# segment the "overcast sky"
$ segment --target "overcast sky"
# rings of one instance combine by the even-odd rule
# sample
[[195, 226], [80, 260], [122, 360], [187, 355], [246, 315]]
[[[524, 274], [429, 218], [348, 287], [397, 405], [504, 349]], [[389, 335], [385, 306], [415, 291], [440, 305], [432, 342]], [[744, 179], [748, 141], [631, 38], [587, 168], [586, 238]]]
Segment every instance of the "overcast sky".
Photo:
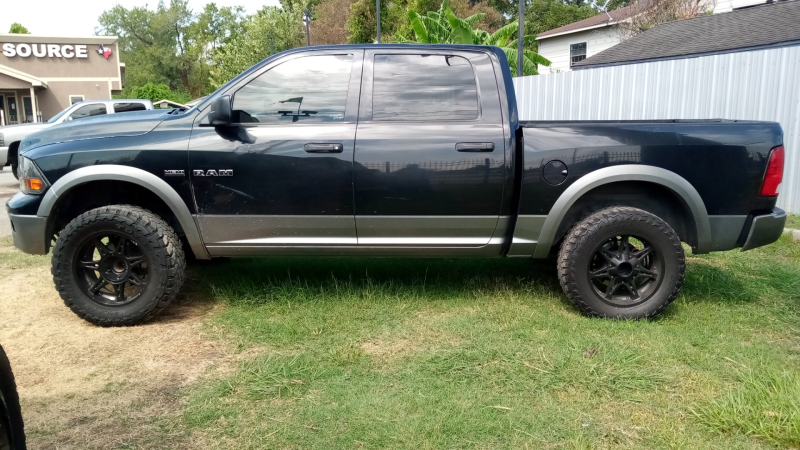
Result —
[[[73, 37], [92, 36], [98, 24], [97, 19], [103, 11], [112, 8], [116, 3], [128, 8], [148, 5], [152, 10], [158, 4], [158, 0], [119, 0], [115, 1], [77, 0], [2, 0], [0, 10], [0, 33], [7, 33], [12, 23], [19, 22], [35, 35]], [[252, 13], [264, 6], [279, 6], [279, 0], [215, 0], [217, 6], [243, 6], [248, 13]], [[200, 12], [206, 3], [210, 3], [213, 0], [189, 0], [189, 4], [193, 11]]]

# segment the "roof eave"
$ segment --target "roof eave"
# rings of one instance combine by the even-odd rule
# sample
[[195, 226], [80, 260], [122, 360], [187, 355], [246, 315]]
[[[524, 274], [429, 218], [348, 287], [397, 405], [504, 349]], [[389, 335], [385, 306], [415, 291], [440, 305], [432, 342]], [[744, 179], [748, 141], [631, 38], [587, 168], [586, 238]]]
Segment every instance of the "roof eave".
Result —
[[550, 38], [586, 31], [616, 25], [619, 21], [611, 21], [600, 24], [588, 27], [581, 28], [548, 35], [544, 36], [538, 36], [534, 39], [537, 41]]
[[694, 58], [725, 54], [736, 53], [792, 46], [796, 46], [800, 45], [800, 40], [792, 40], [783, 42], [745, 47], [690, 54], [676, 55], [660, 57], [645, 58], [634, 60], [619, 61], [593, 64], [579, 65], [579, 64], [572, 66], [571, 70], [582, 70], [615, 66], [629, 65], [652, 62]]
[[31, 84], [32, 87], [41, 87], [48, 88], [47, 84], [42, 80], [36, 77], [31, 75], [6, 66], [0, 65], [0, 73], [8, 76]]

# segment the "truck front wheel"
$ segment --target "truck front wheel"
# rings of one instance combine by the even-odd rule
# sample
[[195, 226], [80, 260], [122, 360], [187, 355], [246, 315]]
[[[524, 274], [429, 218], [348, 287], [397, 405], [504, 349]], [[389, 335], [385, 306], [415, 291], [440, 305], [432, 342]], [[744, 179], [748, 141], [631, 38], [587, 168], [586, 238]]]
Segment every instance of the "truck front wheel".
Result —
[[72, 220], [58, 236], [52, 258], [52, 273], [56, 288], [67, 306], [80, 317], [96, 325], [107, 326], [130, 325], [154, 317], [174, 299], [184, 281], [185, 258], [180, 239], [172, 228], [158, 216], [142, 208], [126, 205], [117, 205], [93, 209]]
[[620, 319], [640, 319], [654, 317], [664, 310], [677, 296], [683, 282], [685, 269], [685, 258], [681, 242], [674, 230], [660, 218], [640, 209], [629, 207], [612, 207], [598, 211], [584, 219], [572, 228], [564, 240], [558, 256], [558, 276], [564, 292], [574, 305], [584, 313], [593, 316]]

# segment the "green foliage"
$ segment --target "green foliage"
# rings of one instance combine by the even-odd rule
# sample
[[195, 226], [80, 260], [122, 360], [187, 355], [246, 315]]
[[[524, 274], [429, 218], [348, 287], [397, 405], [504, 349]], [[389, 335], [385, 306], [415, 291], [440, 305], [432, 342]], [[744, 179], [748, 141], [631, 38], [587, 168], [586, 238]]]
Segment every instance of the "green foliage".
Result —
[[567, 2], [560, 0], [532, 0], [526, 4], [525, 17], [525, 31], [526, 35], [537, 35], [543, 32], [591, 17], [600, 13], [590, 4], [585, 2], [578, 4]]
[[227, 7], [219, 8], [213, 3], [207, 4], [201, 13], [195, 14], [188, 6], [188, 0], [172, 0], [168, 5], [160, 1], [155, 11], [144, 7], [136, 7], [128, 9], [118, 5], [102, 13], [98, 20], [100, 24], [99, 33], [119, 36], [120, 57], [127, 65], [126, 84], [133, 86], [143, 86], [148, 83], [166, 84], [174, 91], [186, 91], [193, 97], [198, 97], [209, 92], [211, 88], [209, 81], [210, 63], [215, 52], [241, 33], [242, 27], [243, 11], [241, 7]]
[[275, 53], [304, 45], [305, 41], [301, 10], [285, 10], [275, 7], [264, 7], [244, 23], [242, 32], [233, 37], [228, 44], [218, 50], [214, 55], [210, 75], [210, 83], [213, 88], [219, 87], [245, 70], [270, 55], [270, 36], [272, 36]]
[[[414, 11], [409, 11], [408, 15], [413, 29], [416, 42], [427, 43], [472, 44], [497, 46], [503, 49], [512, 68], [512, 73], [516, 74], [517, 60], [517, 37], [518, 24], [513, 22], [492, 33], [473, 28], [474, 24], [483, 20], [485, 14], [476, 14], [462, 19], [455, 15], [446, 0], [441, 3], [438, 11], [429, 11], [423, 16]], [[523, 75], [538, 75], [538, 65], [549, 66], [551, 62], [532, 50], [525, 48], [523, 52]], [[525, 40], [525, 46], [529, 48], [534, 40], [534, 35], [526, 35]], [[406, 37], [398, 36], [398, 40], [404, 41]]]
[[[350, 15], [346, 24], [348, 35], [348, 43], [371, 43], [377, 40], [376, 2], [372, 0], [360, 0], [350, 5]], [[381, 0], [381, 42], [390, 42], [394, 35], [405, 22], [406, 12], [408, 5], [405, 0], [395, 1]]]
[[29, 30], [25, 27], [19, 23], [14, 22], [11, 26], [9, 32], [11, 34], [30, 34]]
[[167, 84], [161, 84], [148, 83], [142, 86], [130, 89], [127, 98], [148, 99], [155, 103], [156, 102], [164, 99], [184, 104], [192, 99], [188, 93], [182, 92], [173, 92]]

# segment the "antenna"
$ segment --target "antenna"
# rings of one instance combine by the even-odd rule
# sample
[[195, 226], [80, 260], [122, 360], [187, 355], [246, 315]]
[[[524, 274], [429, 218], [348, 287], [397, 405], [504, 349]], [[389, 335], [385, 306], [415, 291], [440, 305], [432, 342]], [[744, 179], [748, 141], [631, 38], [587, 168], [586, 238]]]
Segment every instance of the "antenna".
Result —
[[601, 9], [605, 12], [611, 22], [613, 19], [610, 15], [607, 10], [607, 7], [608, 3], [612, 0], [606, 0], [606, 1], [602, 7]]

